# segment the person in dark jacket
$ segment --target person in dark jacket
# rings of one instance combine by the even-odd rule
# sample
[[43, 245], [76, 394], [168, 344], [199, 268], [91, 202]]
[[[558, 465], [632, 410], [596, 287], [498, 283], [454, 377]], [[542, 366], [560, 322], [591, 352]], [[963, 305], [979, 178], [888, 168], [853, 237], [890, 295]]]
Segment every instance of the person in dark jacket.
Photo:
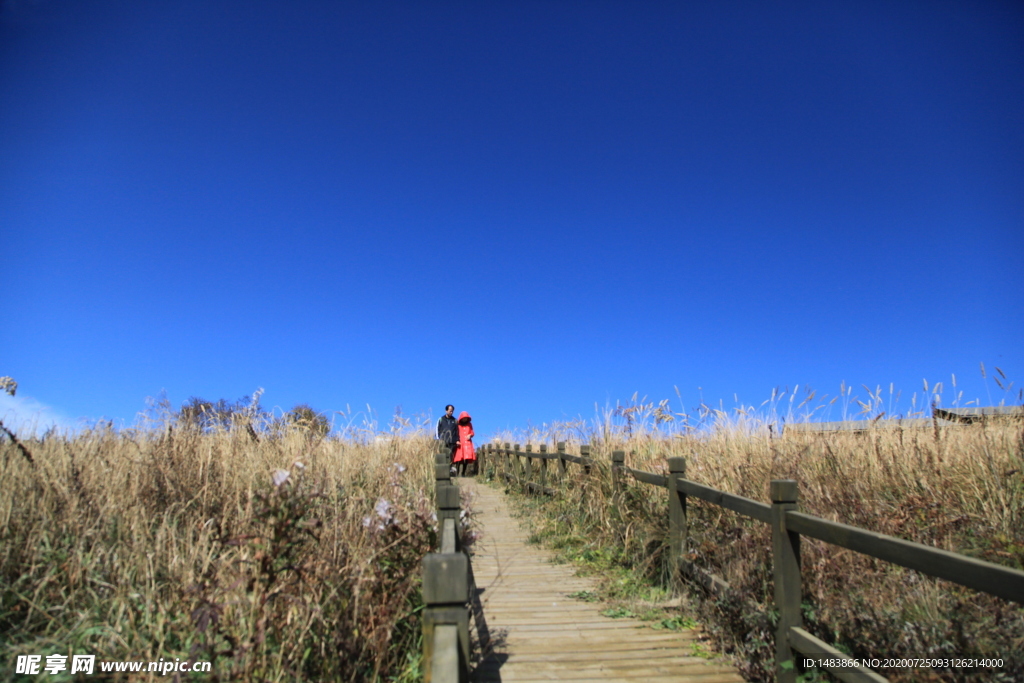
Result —
[[440, 417], [437, 424], [436, 432], [436, 438], [443, 443], [449, 448], [449, 464], [454, 463], [454, 456], [459, 444], [459, 436], [458, 421], [454, 416], [454, 405], [447, 405], [445, 414]]

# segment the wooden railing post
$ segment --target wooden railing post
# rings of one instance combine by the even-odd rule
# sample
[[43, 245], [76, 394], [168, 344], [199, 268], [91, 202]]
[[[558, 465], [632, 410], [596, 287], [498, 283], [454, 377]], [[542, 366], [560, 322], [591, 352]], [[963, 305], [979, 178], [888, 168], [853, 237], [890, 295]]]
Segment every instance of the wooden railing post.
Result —
[[612, 480], [614, 507], [618, 508], [621, 503], [624, 488], [622, 467], [624, 466], [625, 452], [621, 450], [614, 450], [611, 457], [612, 461]]
[[[580, 451], [581, 457], [585, 458], [589, 458], [591, 453], [591, 447], [586, 444], [580, 446]], [[591, 465], [587, 463], [583, 465], [583, 470], [586, 475], [591, 474]]]
[[520, 444], [515, 444], [513, 450], [514, 473], [518, 482], [522, 482], [522, 462], [520, 457], [521, 449]]
[[[427, 555], [423, 561], [422, 593], [424, 604], [422, 621], [423, 629], [423, 670], [425, 683], [460, 683], [468, 680], [469, 646], [468, 609], [469, 565], [468, 558], [463, 552], [446, 554], [435, 553]], [[452, 650], [453, 639], [457, 648]]]
[[[540, 460], [540, 493], [544, 494], [547, 487], [547, 477], [548, 461], [546, 457], [545, 457]], [[546, 444], [541, 444], [539, 448], [540, 453], [543, 457], [547, 455], [548, 448]]]
[[566, 471], [566, 462], [564, 458], [566, 451], [566, 442], [557, 442], [557, 450], [559, 458], [558, 461], [558, 473], [560, 482], [564, 482]]
[[510, 453], [511, 445], [509, 442], [505, 442], [503, 452], [504, 472], [507, 480], [512, 475], [511, 464], [511, 457]]
[[529, 489], [532, 479], [533, 468], [532, 463], [532, 455], [533, 447], [531, 443], [525, 446], [525, 484], [527, 492], [529, 494]]
[[455, 544], [455, 550], [461, 550], [461, 540], [457, 532], [460, 519], [461, 510], [460, 503], [460, 490], [458, 486], [453, 484], [449, 484], [445, 486], [439, 486], [437, 490], [437, 513], [439, 536], [440, 542], [440, 535], [444, 528], [445, 519], [450, 519], [454, 520], [456, 529]]
[[685, 478], [686, 466], [686, 461], [684, 457], [669, 457], [668, 461], [669, 469], [668, 490], [669, 504], [669, 564], [672, 585], [678, 587], [680, 583], [679, 575], [683, 560], [687, 552], [687, 517], [686, 494], [678, 489], [678, 482]]
[[450, 448], [443, 443], [439, 443], [435, 456], [435, 490], [443, 486], [450, 484], [450, 464], [449, 460], [450, 454]]
[[774, 590], [776, 608], [779, 614], [776, 636], [776, 671], [778, 683], [796, 683], [798, 672], [795, 656], [791, 646], [790, 629], [794, 627], [802, 628], [801, 599], [800, 535], [786, 530], [785, 512], [797, 509], [798, 484], [793, 480], [772, 480], [770, 484], [770, 495], [772, 503], [772, 527]]
[[450, 517], [446, 517], [443, 522], [439, 530], [440, 534], [439, 552], [443, 554], [448, 553], [448, 554], [458, 552], [459, 538], [458, 529], [456, 520]]

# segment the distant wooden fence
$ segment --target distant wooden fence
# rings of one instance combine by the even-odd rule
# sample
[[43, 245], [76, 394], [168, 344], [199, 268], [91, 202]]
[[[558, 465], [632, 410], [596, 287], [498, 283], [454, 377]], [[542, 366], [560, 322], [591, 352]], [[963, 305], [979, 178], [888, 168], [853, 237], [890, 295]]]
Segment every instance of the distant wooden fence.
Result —
[[934, 419], [945, 420], [952, 423], [969, 424], [990, 422], [1024, 417], [1024, 406], [986, 406], [982, 407], [952, 408], [944, 409], [937, 407], [933, 409]]
[[[913, 542], [812, 516], [798, 511], [798, 483], [793, 480], [771, 480], [769, 505], [685, 479], [686, 463], [683, 457], [668, 458], [668, 476], [629, 468], [624, 463], [625, 451], [615, 450], [610, 460], [614, 499], [621, 498], [626, 474], [641, 483], [668, 489], [669, 536], [667, 543], [674, 580], [681, 570], [713, 591], [729, 588], [721, 579], [702, 573], [685, 560], [687, 537], [687, 496], [693, 496], [771, 526], [775, 605], [780, 614], [776, 634], [776, 671], [779, 682], [794, 683], [798, 675], [794, 652], [836, 662], [835, 666], [822, 666], [843, 681], [880, 683], [888, 680], [867, 667], [855, 666], [856, 661], [803, 629], [801, 610], [800, 538], [807, 536], [1024, 605], [1024, 572]], [[545, 444], [538, 449], [507, 444], [489, 444], [480, 449], [484, 467], [493, 469], [496, 475], [521, 484], [527, 491], [552, 495], [558, 490], [548, 485], [549, 462], [555, 461], [559, 477], [566, 477], [566, 463], [580, 464], [589, 475], [598, 462], [590, 457], [590, 446], [580, 446], [580, 456], [566, 454], [565, 443], [558, 443], [555, 452], [549, 452]]]
[[890, 433], [900, 430], [918, 430], [952, 426], [956, 424], [943, 419], [933, 418], [913, 418], [911, 419], [874, 420], [852, 420], [833, 422], [822, 422], [790, 423], [783, 425], [782, 436], [787, 437], [799, 434], [810, 434], [817, 435], [822, 433], [841, 432], [859, 434], [882, 433]]
[[459, 533], [461, 508], [459, 487], [451, 481], [448, 461], [449, 449], [441, 447], [435, 455], [435, 497], [437, 509], [439, 552], [428, 554], [423, 561], [422, 595], [425, 606], [422, 613], [423, 653], [422, 663], [425, 683], [465, 683], [468, 679], [470, 655], [469, 620], [469, 601], [472, 584], [472, 575], [468, 555], [463, 551]]
[[783, 435], [814, 434], [840, 432], [863, 434], [891, 432], [901, 430], [935, 429], [982, 423], [991, 423], [1024, 417], [1024, 406], [987, 406], [983, 407], [951, 408], [947, 409], [933, 408], [931, 417], [875, 419], [867, 420], [849, 420], [834, 422], [791, 422], [783, 426]]

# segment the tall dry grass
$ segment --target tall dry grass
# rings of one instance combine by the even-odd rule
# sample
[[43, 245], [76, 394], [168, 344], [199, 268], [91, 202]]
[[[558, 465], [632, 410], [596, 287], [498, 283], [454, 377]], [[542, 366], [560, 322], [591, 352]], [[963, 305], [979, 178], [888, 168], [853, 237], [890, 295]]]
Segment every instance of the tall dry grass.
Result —
[[[689, 479], [767, 503], [770, 480], [789, 477], [799, 482], [800, 508], [815, 515], [1021, 569], [1024, 565], [1024, 422], [1018, 419], [970, 426], [915, 430], [877, 429], [861, 435], [840, 433], [779, 437], [766, 430], [733, 424], [666, 440], [659, 432], [604, 423], [582, 431], [579, 424], [531, 434], [533, 443], [561, 439], [591, 442], [597, 457], [607, 463], [613, 449], [627, 450], [626, 465], [654, 472], [667, 471], [667, 456], [687, 457]], [[1024, 607], [810, 539], [804, 539], [802, 557], [805, 625], [812, 633], [856, 656], [997, 656], [1006, 660], [1003, 670], [882, 671], [894, 681], [951, 680], [1024, 680]], [[732, 590], [717, 596], [688, 585], [689, 601], [724, 652], [731, 654], [750, 681], [773, 681], [775, 612], [773, 602], [769, 527], [697, 500], [689, 499], [689, 559], [728, 582]], [[538, 534], [571, 559], [601, 555], [658, 585], [667, 586], [664, 547], [668, 526], [666, 492], [635, 482], [629, 483], [619, 513], [612, 507], [609, 468], [604, 464], [590, 481], [576, 473], [563, 483], [563, 495], [531, 503], [547, 514], [532, 516]], [[513, 440], [522, 435], [507, 434], [500, 441]]]
[[427, 495], [433, 476], [430, 440], [416, 435], [362, 443], [313, 437], [299, 428], [257, 440], [248, 429], [204, 433], [198, 429], [114, 431], [100, 427], [71, 437], [53, 435], [19, 444], [0, 435], [0, 632], [0, 678], [11, 679], [18, 654], [95, 654], [99, 660], [212, 659], [214, 673], [205, 680], [284, 681], [311, 680], [414, 680], [418, 674], [419, 562], [436, 538], [433, 506]]

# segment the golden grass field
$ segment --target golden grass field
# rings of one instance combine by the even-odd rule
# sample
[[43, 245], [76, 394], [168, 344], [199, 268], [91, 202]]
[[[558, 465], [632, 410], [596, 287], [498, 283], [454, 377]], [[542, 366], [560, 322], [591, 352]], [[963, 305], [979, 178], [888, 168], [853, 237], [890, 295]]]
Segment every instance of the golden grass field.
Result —
[[[203, 429], [179, 418], [148, 428], [115, 430], [104, 427], [19, 441], [0, 435], [0, 669], [0, 680], [12, 680], [18, 654], [90, 654], [109, 660], [174, 658], [213, 661], [213, 671], [201, 680], [276, 681], [322, 680], [411, 681], [419, 678], [420, 561], [435, 541], [432, 441], [423, 429], [401, 435], [328, 437], [299, 423], [252, 429], [247, 424]], [[973, 426], [782, 437], [743, 420], [669, 435], [643, 419], [642, 412], [622, 413], [627, 423], [558, 424], [517, 435], [499, 435], [499, 441], [591, 443], [595, 456], [607, 462], [613, 449], [627, 450], [627, 466], [660, 472], [669, 456], [687, 457], [689, 479], [765, 502], [771, 478], [797, 479], [802, 509], [823, 517], [1016, 567], [1024, 567], [1024, 423], [1015, 419]], [[933, 674], [884, 671], [893, 680], [1024, 680], [1024, 611], [1022, 607], [807, 539], [803, 545], [804, 622], [809, 631], [856, 656], [1001, 656], [1008, 662], [1001, 679], [990, 671]], [[519, 501], [531, 510], [536, 539], [554, 546], [565, 560], [607, 575], [606, 597], [624, 603], [669, 595], [663, 548], [667, 527], [665, 491], [630, 483], [621, 519], [611, 513], [608, 467], [589, 481], [571, 478], [562, 485], [581, 494]], [[769, 530], [719, 508], [692, 500], [689, 548], [692, 562], [730, 582], [730, 594], [716, 598], [690, 586], [667, 624], [703, 622], [717, 649], [731, 655], [750, 681], [771, 680], [774, 635]], [[650, 404], [644, 413], [657, 419], [659, 409]]]
[[107, 660], [175, 658], [213, 661], [213, 674], [196, 674], [196, 680], [282, 681], [301, 680], [413, 680], [418, 676], [420, 560], [434, 542], [433, 502], [426, 497], [433, 480], [432, 446], [428, 437], [398, 437], [361, 443], [314, 437], [307, 430], [291, 429], [256, 440], [244, 429], [204, 433], [197, 429], [175, 428], [148, 431], [93, 429], [69, 438], [53, 435], [16, 444], [8, 438], [0, 441], [0, 642], [0, 679], [11, 680], [17, 654], [93, 654]]
[[[660, 432], [633, 423], [628, 431], [604, 423], [587, 432], [578, 424], [501, 436], [500, 441], [540, 444], [569, 439], [569, 452], [582, 441], [592, 444], [592, 456], [607, 462], [613, 449], [626, 450], [628, 467], [667, 473], [667, 456], [686, 457], [688, 479], [767, 503], [771, 479], [797, 479], [802, 510], [819, 516], [1024, 570], [1024, 420], [1012, 419], [978, 425], [904, 430], [878, 429], [859, 435], [847, 433], [779, 435], [734, 424], [667, 439]], [[1024, 607], [810, 539], [803, 539], [802, 564], [805, 627], [820, 638], [856, 656], [999, 656], [1007, 662], [1003, 670], [936, 672], [893, 670], [881, 672], [894, 681], [967, 680], [1024, 681]], [[539, 541], [557, 549], [563, 559], [606, 576], [605, 596], [639, 612], [668, 587], [663, 544], [668, 526], [666, 491], [630, 481], [624, 500], [627, 512], [619, 518], [612, 510], [610, 471], [605, 466], [590, 482], [576, 475], [563, 484], [571, 495], [521, 500]], [[689, 585], [677, 622], [697, 618], [705, 624], [719, 650], [730, 654], [751, 681], [774, 681], [774, 619], [769, 528], [702, 501], [691, 499], [689, 517], [689, 559], [728, 582], [733, 590], [717, 598]]]

